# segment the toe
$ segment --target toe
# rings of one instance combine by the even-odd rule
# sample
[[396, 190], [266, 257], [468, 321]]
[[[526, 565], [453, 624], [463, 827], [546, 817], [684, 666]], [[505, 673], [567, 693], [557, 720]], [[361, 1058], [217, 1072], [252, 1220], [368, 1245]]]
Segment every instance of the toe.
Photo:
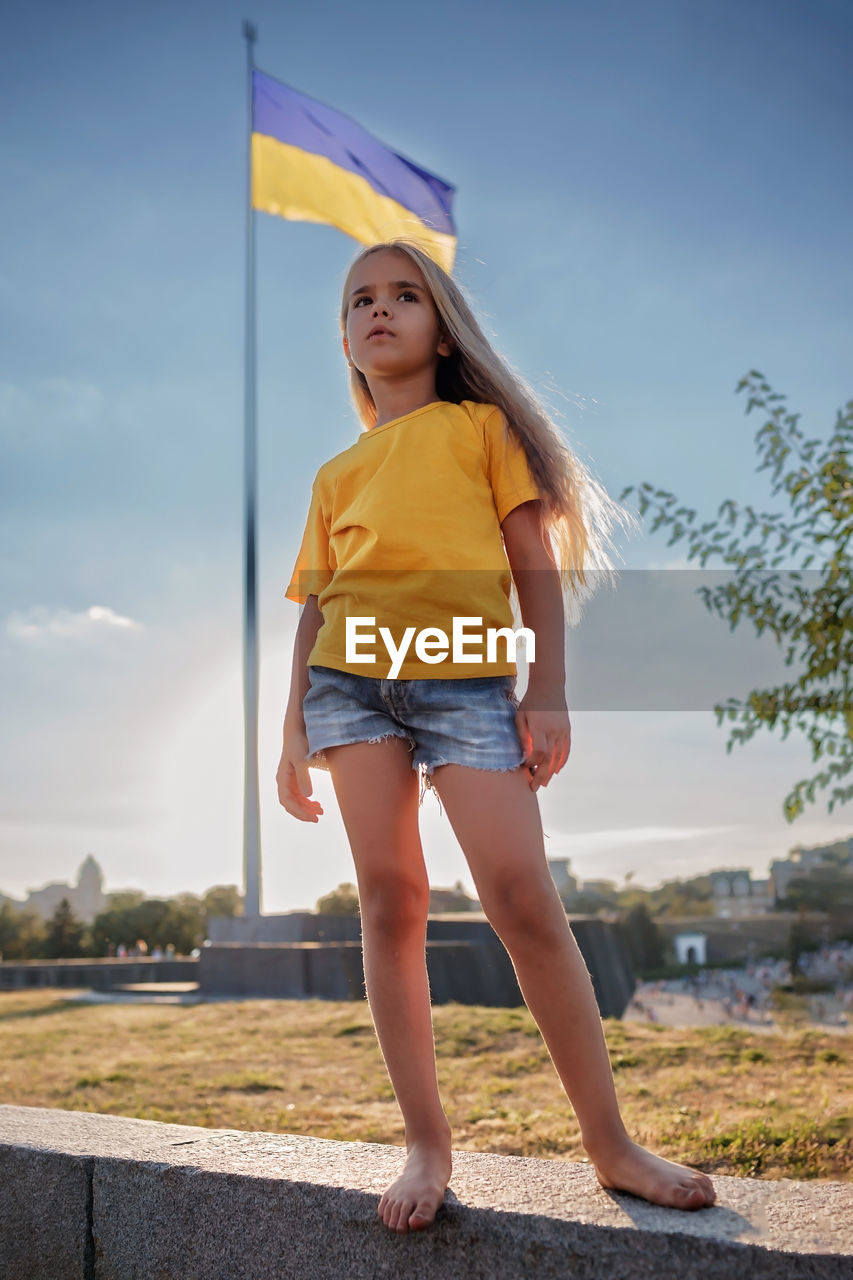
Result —
[[394, 1220], [394, 1229], [399, 1233], [406, 1233], [408, 1230], [408, 1220], [414, 1206], [412, 1200], [404, 1200], [398, 1204]]
[[390, 1198], [385, 1208], [384, 1221], [386, 1226], [389, 1230], [396, 1231], [398, 1226], [398, 1221], [400, 1214], [400, 1203]]
[[704, 1207], [706, 1202], [704, 1191], [699, 1186], [694, 1185], [687, 1187], [682, 1187], [678, 1188], [677, 1197], [677, 1202], [682, 1208], [690, 1210]]
[[694, 1186], [701, 1195], [703, 1205], [711, 1206], [715, 1201], [716, 1197], [715, 1189], [710, 1179], [703, 1175], [696, 1178], [694, 1182]]
[[423, 1229], [431, 1224], [435, 1216], [431, 1203], [425, 1199], [418, 1202], [413, 1212], [408, 1219], [408, 1223], [411, 1229], [416, 1230]]

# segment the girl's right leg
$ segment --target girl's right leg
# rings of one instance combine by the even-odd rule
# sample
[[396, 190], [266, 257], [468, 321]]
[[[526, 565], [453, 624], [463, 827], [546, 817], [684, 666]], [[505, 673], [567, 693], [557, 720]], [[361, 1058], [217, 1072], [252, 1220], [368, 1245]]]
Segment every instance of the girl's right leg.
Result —
[[401, 1232], [429, 1227], [443, 1198], [451, 1171], [450, 1128], [439, 1098], [425, 952], [429, 889], [418, 825], [419, 775], [412, 769], [410, 748], [404, 739], [392, 737], [380, 741], [350, 744], [324, 749], [354, 860], [359, 892], [366, 989], [372, 1017], [389, 1075], [403, 1115], [408, 1156], [402, 1175], [386, 1190], [379, 1204], [379, 1215], [387, 1227]]
[[710, 1206], [716, 1197], [710, 1177], [645, 1150], [629, 1138], [621, 1118], [602, 1022], [587, 967], [575, 941], [547, 865], [538, 800], [523, 770], [492, 772], [452, 763], [436, 767], [432, 778], [468, 862], [484, 910], [510, 954], [524, 998], [541, 1031], [580, 1124], [583, 1141], [602, 1186], [635, 1194], [657, 1204], [691, 1211]]

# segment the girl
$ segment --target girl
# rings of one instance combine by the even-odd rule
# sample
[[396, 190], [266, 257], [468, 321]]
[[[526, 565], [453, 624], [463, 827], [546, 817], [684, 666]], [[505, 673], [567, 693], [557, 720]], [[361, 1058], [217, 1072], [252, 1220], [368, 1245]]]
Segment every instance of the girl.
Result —
[[[582, 1139], [602, 1187], [625, 1190], [658, 1204], [696, 1210], [715, 1202], [709, 1177], [654, 1155], [632, 1142], [622, 1123], [593, 987], [547, 866], [537, 793], [566, 765], [570, 748], [570, 723], [565, 700], [563, 587], [570, 586], [576, 606], [588, 567], [611, 570], [604, 544], [613, 520], [626, 517], [564, 443], [527, 388], [490, 348], [456, 283], [412, 241], [396, 240], [360, 252], [345, 281], [341, 321], [354, 401], [366, 429], [355, 444], [321, 467], [314, 484], [305, 533], [287, 596], [305, 605], [299, 622], [277, 782], [281, 805], [299, 820], [317, 822], [323, 810], [312, 794], [309, 766], [328, 768], [347, 832], [358, 881], [367, 996], [382, 1052], [403, 1115], [407, 1153], [404, 1169], [379, 1200], [379, 1217], [399, 1233], [432, 1224], [451, 1174], [451, 1136], [438, 1091], [425, 950], [429, 887], [419, 835], [417, 774], [438, 793], [469, 865], [483, 909], [511, 956], [524, 999], [536, 1020], [580, 1124]], [[535, 638], [527, 691], [519, 704], [510, 649], [471, 656], [471, 640], [448, 653], [451, 623], [510, 623], [510, 573], [523, 621]], [[364, 647], [384, 624], [387, 652], [376, 642], [372, 658]], [[351, 643], [356, 618], [362, 647]]]

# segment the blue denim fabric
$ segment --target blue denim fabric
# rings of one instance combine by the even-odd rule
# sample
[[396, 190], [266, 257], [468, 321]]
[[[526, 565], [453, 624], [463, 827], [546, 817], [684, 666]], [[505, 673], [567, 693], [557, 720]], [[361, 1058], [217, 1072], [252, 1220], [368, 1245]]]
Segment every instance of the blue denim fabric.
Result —
[[429, 777], [438, 765], [456, 763], [479, 769], [503, 771], [518, 768], [524, 760], [514, 720], [519, 704], [515, 694], [515, 675], [451, 679], [396, 680], [372, 678], [314, 664], [308, 668], [310, 687], [302, 702], [309, 747], [308, 764], [328, 770], [323, 748], [396, 736], [408, 741], [413, 769], [421, 773], [420, 804], [426, 788], [433, 789]]

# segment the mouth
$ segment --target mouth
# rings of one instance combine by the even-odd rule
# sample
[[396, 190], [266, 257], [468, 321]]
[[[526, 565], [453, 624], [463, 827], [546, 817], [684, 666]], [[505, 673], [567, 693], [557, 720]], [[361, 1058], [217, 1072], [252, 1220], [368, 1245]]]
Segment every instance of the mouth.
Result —
[[390, 330], [383, 326], [376, 326], [368, 333], [367, 338], [369, 340], [375, 337], [384, 336], [394, 336]]

